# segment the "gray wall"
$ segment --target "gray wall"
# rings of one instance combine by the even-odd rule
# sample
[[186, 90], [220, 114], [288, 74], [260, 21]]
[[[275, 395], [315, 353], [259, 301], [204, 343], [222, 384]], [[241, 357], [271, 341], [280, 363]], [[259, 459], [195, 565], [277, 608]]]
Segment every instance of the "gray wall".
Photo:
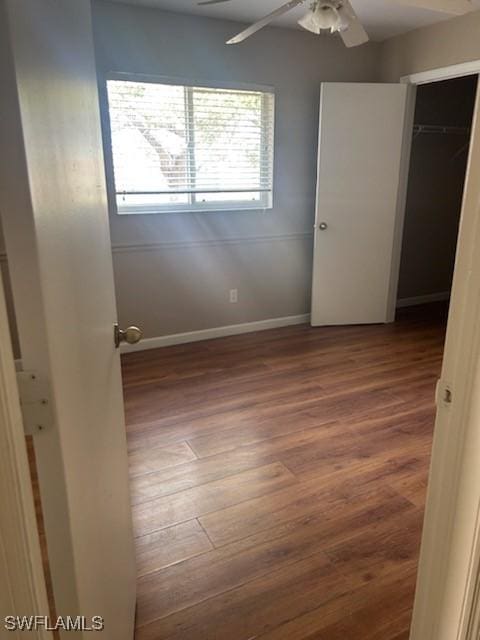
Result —
[[[480, 59], [480, 11], [460, 16], [434, 25], [414, 30], [408, 33], [389, 39], [382, 44], [380, 59], [381, 63], [381, 79], [385, 82], [397, 82], [402, 76]], [[414, 273], [407, 275], [404, 264], [400, 292], [400, 296], [419, 295], [419, 289], [407, 288], [407, 281], [413, 282], [415, 269], [410, 270]], [[458, 198], [458, 176], [464, 172], [459, 162], [453, 171], [445, 171], [436, 188], [443, 188], [445, 182], [456, 179]], [[445, 272], [441, 282], [434, 284], [437, 290], [445, 287]], [[435, 199], [435, 185], [432, 184], [430, 190]], [[406, 232], [412, 237], [413, 233], [406, 228]], [[420, 155], [417, 162], [424, 164]], [[444, 156], [448, 156], [447, 149]], [[416, 166], [412, 166], [413, 172]], [[456, 173], [457, 179], [453, 178]]]
[[[459, 223], [468, 154], [468, 136], [421, 134], [413, 138], [408, 188], [398, 294], [398, 298], [407, 298], [450, 291], [453, 274]], [[415, 123], [419, 124], [444, 125], [470, 127], [473, 113], [477, 81], [475, 76], [420, 86], [417, 91]]]
[[[151, 74], [209, 82], [232, 82], [272, 85], [276, 91], [276, 124], [274, 209], [267, 212], [225, 212], [209, 214], [165, 214], [146, 216], [119, 216], [111, 211], [111, 229], [120, 323], [141, 325], [149, 337], [305, 313], [309, 312], [312, 262], [312, 228], [314, 219], [319, 88], [321, 81], [375, 81], [378, 77], [380, 44], [369, 44], [354, 50], [347, 50], [337, 38], [320, 38], [299, 30], [266, 29], [240, 47], [226, 47], [223, 41], [241, 28], [240, 24], [97, 1], [94, 5], [94, 28], [100, 81], [109, 71]], [[229, 304], [228, 292], [232, 287], [239, 290], [239, 304]]]
[[[112, 70], [165, 75], [210, 81], [234, 81], [274, 85], [277, 93], [277, 112], [275, 186], [275, 209], [267, 213], [230, 213], [121, 217], [110, 214], [120, 321], [124, 324], [137, 322], [145, 327], [147, 337], [308, 312], [311, 276], [311, 231], [313, 225], [319, 85], [321, 81], [396, 81], [404, 74], [480, 58], [480, 12], [414, 31], [379, 44], [371, 44], [349, 51], [335, 39], [316, 37], [301, 31], [269, 28], [238, 48], [225, 48], [223, 40], [241, 28], [239, 24], [125, 6], [98, 1], [94, 3], [94, 21], [99, 75]], [[230, 305], [226, 296], [230, 288], [239, 288], [239, 304]], [[402, 283], [401, 295], [406, 297], [408, 290]], [[5, 276], [6, 262], [2, 259], [2, 271]]]
[[388, 39], [382, 45], [380, 58], [382, 71], [381, 75], [384, 82], [397, 82], [402, 76], [419, 72], [480, 59], [480, 10], [439, 23], [414, 30], [405, 34]]

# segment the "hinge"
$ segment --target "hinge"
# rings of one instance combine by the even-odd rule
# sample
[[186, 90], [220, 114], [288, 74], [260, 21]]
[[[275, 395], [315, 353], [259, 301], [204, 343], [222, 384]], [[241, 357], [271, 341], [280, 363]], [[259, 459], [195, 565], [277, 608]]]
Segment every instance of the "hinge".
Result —
[[452, 403], [453, 399], [453, 393], [451, 385], [440, 378], [437, 382], [435, 396], [436, 407], [444, 406], [448, 406]]
[[22, 371], [17, 373], [17, 381], [24, 426], [25, 435], [35, 435], [49, 428], [53, 425], [53, 415], [51, 406], [50, 391], [50, 387], [47, 378], [34, 371]]

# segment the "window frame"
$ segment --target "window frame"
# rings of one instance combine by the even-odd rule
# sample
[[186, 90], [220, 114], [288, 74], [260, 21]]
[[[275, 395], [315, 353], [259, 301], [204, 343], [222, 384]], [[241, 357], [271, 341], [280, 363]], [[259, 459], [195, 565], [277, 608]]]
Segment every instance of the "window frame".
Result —
[[[102, 86], [102, 117], [104, 133], [104, 149], [106, 169], [107, 187], [111, 208], [118, 216], [129, 215], [163, 215], [171, 213], [194, 214], [233, 212], [265, 213], [273, 208], [274, 202], [276, 114], [276, 94], [274, 86], [248, 83], [207, 82], [176, 77], [135, 73], [115, 72], [109, 72], [104, 75]], [[273, 137], [272, 148], [267, 152], [271, 160], [271, 190], [260, 192], [260, 200], [255, 202], [234, 200], [215, 203], [210, 202], [202, 203], [197, 201], [194, 206], [181, 203], [135, 205], [119, 207], [117, 199], [121, 193], [116, 191], [109, 102], [108, 95], [108, 81], [120, 81], [169, 85], [194, 88], [219, 89], [260, 92], [269, 95], [272, 100], [272, 120], [271, 124]], [[229, 192], [220, 192], [226, 194]]]

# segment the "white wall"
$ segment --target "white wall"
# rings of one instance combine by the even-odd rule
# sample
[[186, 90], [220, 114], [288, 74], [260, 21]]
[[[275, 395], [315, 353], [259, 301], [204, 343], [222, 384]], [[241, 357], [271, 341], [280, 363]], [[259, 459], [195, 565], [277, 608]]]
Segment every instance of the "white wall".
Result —
[[[266, 29], [240, 47], [226, 47], [223, 42], [242, 27], [238, 24], [98, 1], [94, 5], [94, 23], [99, 79], [108, 71], [152, 74], [210, 82], [233, 82], [272, 85], [276, 91], [275, 183], [273, 210], [266, 212], [225, 212], [210, 214], [165, 214], [146, 216], [119, 216], [111, 211], [111, 226], [120, 322], [140, 324], [149, 337], [271, 318], [303, 314], [309, 311], [311, 282], [319, 91], [321, 81], [375, 81], [378, 76], [380, 44], [370, 44], [348, 51], [337, 38], [317, 37], [299, 30]], [[239, 304], [229, 304], [227, 291], [233, 287], [239, 290]]]

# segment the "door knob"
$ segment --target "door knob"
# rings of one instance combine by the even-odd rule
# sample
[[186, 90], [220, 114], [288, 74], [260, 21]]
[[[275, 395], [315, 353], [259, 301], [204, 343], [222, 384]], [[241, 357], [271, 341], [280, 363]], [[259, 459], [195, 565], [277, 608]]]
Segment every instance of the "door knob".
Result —
[[321, 222], [319, 225], [319, 229], [323, 231], [327, 230], [328, 226], [329, 225], [325, 222]]
[[114, 339], [115, 347], [118, 349], [121, 343], [135, 344], [139, 342], [143, 337], [143, 333], [141, 329], [135, 326], [129, 326], [127, 329], [123, 330], [119, 328], [118, 324], [114, 324]]

